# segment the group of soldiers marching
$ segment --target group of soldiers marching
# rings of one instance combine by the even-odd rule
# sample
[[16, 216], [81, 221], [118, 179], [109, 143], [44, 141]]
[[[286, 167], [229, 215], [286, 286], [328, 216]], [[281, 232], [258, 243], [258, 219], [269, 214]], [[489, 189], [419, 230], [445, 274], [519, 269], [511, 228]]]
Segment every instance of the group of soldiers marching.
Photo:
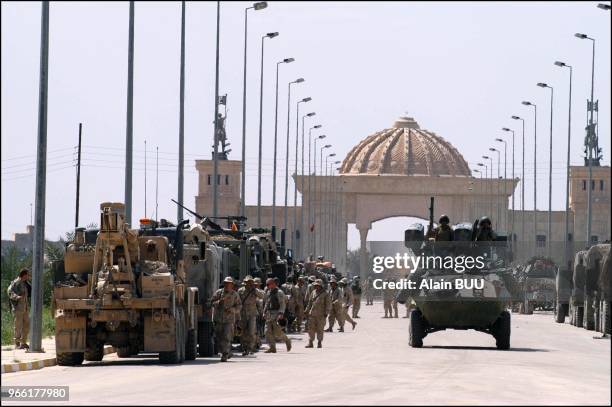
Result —
[[285, 343], [288, 353], [292, 347], [292, 342], [287, 333], [299, 333], [303, 330], [308, 333], [309, 339], [306, 348], [315, 348], [322, 348], [324, 332], [333, 332], [334, 325], [338, 322], [338, 332], [344, 332], [346, 322], [350, 323], [354, 331], [361, 301], [362, 286], [357, 276], [350, 283], [346, 277], [339, 280], [333, 276], [329, 278], [327, 290], [324, 286], [324, 281], [313, 276], [291, 276], [286, 283], [279, 287], [277, 278], [268, 278], [263, 289], [261, 279], [247, 276], [243, 279], [241, 286], [231, 277], [226, 277], [223, 282], [223, 287], [216, 291], [211, 300], [217, 350], [221, 355], [221, 361], [226, 362], [232, 355], [232, 340], [239, 331], [241, 352], [243, 356], [255, 353], [261, 348], [261, 337], [265, 337], [268, 347], [265, 353], [277, 353], [276, 343], [280, 341]]

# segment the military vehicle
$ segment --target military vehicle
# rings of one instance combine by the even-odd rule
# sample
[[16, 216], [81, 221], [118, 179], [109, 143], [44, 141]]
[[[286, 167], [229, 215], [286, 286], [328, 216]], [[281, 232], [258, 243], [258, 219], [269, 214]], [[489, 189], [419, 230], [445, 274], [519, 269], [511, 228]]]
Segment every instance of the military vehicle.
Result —
[[[532, 314], [534, 310], [552, 310], [555, 308], [556, 292], [556, 280], [558, 272], [558, 267], [552, 259], [541, 257], [534, 257], [525, 263], [516, 267], [513, 273], [519, 287], [518, 309], [520, 313]], [[517, 300], [512, 306], [517, 307]]]
[[[509, 270], [506, 266], [508, 255], [505, 237], [498, 237], [499, 241], [473, 242], [476, 232], [470, 224], [457, 224], [454, 229], [458, 231], [454, 241], [450, 242], [425, 241], [422, 229], [414, 225], [405, 232], [405, 246], [413, 251], [415, 255], [450, 259], [462, 261], [467, 256], [481, 256], [482, 268], [473, 265], [462, 267], [445, 268], [435, 265], [419, 269], [410, 275], [409, 280], [414, 285], [412, 289], [402, 290], [396, 299], [403, 304], [411, 300], [415, 303], [410, 313], [409, 342], [410, 346], [418, 348], [423, 347], [423, 340], [428, 334], [447, 329], [455, 329], [464, 330], [471, 329], [490, 334], [495, 337], [497, 348], [503, 350], [510, 348], [510, 314], [505, 308], [510, 303], [509, 279]], [[433, 226], [433, 211], [434, 199], [431, 197], [430, 216], [430, 230]]]
[[584, 295], [585, 281], [585, 260], [586, 250], [576, 252], [573, 264], [572, 289], [570, 299], [570, 323], [575, 326], [582, 327], [584, 319], [584, 303], [585, 299]]
[[572, 269], [571, 262], [563, 267], [559, 267], [556, 274], [555, 285], [555, 322], [560, 323], [565, 323], [565, 317], [570, 315], [570, 300], [572, 292]]
[[55, 338], [58, 365], [80, 365], [85, 360], [98, 361], [102, 359], [105, 344], [109, 344], [118, 349], [119, 356], [126, 356], [140, 351], [158, 353], [160, 363], [181, 363], [186, 359], [194, 359], [196, 355], [198, 288], [187, 285], [182, 254], [182, 233], [178, 233], [183, 224], [178, 226], [174, 235], [176, 239], [171, 247], [169, 239], [159, 234], [153, 235], [129, 229], [125, 221], [125, 206], [121, 203], [104, 202], [100, 205], [101, 215], [100, 228], [93, 247], [85, 231], [77, 230], [75, 241], [68, 245], [64, 262], [64, 278], [57, 282], [54, 291]]
[[609, 242], [596, 244], [590, 247], [584, 256], [585, 262], [584, 317], [584, 327], [589, 330], [593, 330], [604, 333], [610, 333], [610, 293], [612, 289], [610, 275], [610, 250], [611, 246]]

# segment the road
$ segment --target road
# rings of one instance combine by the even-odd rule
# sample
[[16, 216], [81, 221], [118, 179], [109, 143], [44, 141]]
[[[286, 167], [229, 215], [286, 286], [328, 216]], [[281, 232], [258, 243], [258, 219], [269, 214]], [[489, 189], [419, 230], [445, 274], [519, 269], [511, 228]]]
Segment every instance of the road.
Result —
[[441, 331], [428, 336], [422, 349], [412, 349], [407, 345], [408, 319], [382, 319], [382, 304], [376, 302], [374, 306], [363, 307], [356, 331], [326, 334], [323, 349], [305, 349], [305, 335], [294, 335], [294, 349], [288, 354], [281, 343], [277, 354], [259, 354], [247, 357], [235, 356], [227, 363], [219, 363], [217, 359], [199, 359], [180, 366], [161, 366], [154, 355], [120, 360], [115, 354], [105, 356], [103, 361], [78, 367], [53, 367], [40, 370], [2, 375], [2, 385], [70, 385], [70, 404], [211, 404], [224, 405], [247, 404], [288, 405], [303, 404], [510, 404], [534, 405], [551, 404], [611, 404], [611, 386], [610, 339], [594, 339], [598, 334], [564, 324], [555, 324], [551, 314], [513, 315], [511, 351], [497, 351], [491, 336], [473, 331]]

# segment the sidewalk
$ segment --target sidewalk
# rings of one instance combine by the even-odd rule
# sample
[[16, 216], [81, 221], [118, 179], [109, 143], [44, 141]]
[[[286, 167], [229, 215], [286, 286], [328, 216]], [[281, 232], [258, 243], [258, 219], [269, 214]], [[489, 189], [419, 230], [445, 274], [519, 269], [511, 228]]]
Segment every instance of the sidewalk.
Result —
[[[20, 349], [15, 349], [14, 345], [10, 345], [2, 346], [1, 357], [1, 374], [22, 371], [33, 370], [56, 365], [55, 340], [53, 336], [42, 340], [42, 347], [45, 353], [30, 353]], [[112, 353], [115, 351], [111, 346], [105, 346], [105, 354]]]

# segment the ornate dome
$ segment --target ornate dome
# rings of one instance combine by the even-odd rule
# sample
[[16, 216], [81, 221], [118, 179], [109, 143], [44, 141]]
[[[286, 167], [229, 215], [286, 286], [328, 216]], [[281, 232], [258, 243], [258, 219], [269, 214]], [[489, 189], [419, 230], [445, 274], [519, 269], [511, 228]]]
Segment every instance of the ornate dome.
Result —
[[448, 142], [432, 132], [420, 129], [418, 124], [412, 117], [400, 117], [391, 128], [380, 131], [369, 136], [356, 145], [347, 155], [341, 166], [341, 174], [382, 174], [436, 176], [470, 176], [471, 172], [466, 162], [460, 153]]

